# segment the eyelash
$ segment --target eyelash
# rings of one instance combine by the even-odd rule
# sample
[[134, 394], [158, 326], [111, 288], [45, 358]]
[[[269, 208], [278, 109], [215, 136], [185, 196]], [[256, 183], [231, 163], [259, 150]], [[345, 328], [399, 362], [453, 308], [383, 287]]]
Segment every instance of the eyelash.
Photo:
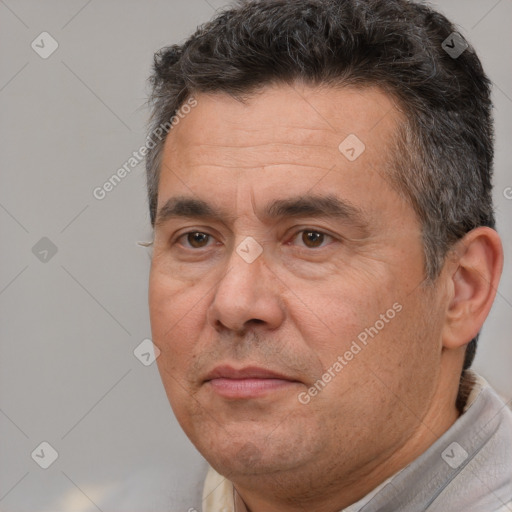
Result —
[[[322, 235], [330, 239], [334, 239], [333, 236], [320, 230], [311, 228], [307, 228], [297, 231], [290, 240], [295, 240], [300, 233], [309, 232]], [[196, 230], [192, 230], [194, 231], [189, 231], [182, 234], [176, 239], [175, 243], [185, 237], [186, 240], [187, 235], [194, 234], [198, 233], [209, 237], [214, 238], [213, 236], [208, 233], [202, 231]], [[185, 249], [194, 251], [198, 251], [202, 249], [207, 249], [209, 246], [199, 248], [187, 247], [185, 245]], [[326, 246], [326, 245], [319, 246], [321, 247], [310, 248], [306, 246], [301, 246], [302, 249], [307, 249], [311, 250], [316, 249], [320, 249]]]

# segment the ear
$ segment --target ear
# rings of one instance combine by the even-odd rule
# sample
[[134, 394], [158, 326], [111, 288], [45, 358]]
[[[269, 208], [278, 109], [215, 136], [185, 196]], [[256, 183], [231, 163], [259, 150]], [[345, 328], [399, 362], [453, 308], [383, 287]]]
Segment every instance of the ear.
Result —
[[478, 333], [487, 317], [495, 298], [503, 266], [503, 250], [500, 238], [496, 231], [487, 227], [479, 227], [466, 234], [457, 244], [448, 263], [448, 275], [450, 295], [443, 330], [443, 347], [454, 349], [463, 346], [470, 342]]

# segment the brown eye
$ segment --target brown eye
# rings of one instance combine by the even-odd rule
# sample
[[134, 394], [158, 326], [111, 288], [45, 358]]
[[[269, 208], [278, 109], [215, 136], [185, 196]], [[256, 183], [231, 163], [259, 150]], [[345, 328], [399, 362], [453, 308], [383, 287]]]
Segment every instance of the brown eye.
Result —
[[191, 232], [186, 234], [186, 238], [191, 247], [196, 248], [201, 248], [206, 246], [209, 239], [210, 235], [200, 232]]
[[306, 230], [302, 232], [302, 240], [306, 246], [306, 247], [311, 248], [316, 248], [322, 245], [325, 238], [325, 234], [317, 231]]

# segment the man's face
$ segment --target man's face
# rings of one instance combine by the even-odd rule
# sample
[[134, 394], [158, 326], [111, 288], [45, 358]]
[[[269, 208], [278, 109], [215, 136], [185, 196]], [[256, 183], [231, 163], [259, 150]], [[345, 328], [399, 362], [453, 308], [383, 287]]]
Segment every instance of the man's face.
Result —
[[[423, 287], [424, 267], [420, 225], [412, 209], [386, 181], [391, 152], [391, 139], [400, 117], [389, 97], [376, 89], [337, 89], [282, 86], [267, 87], [244, 104], [224, 94], [196, 95], [198, 105], [170, 132], [165, 145], [159, 186], [158, 209], [150, 283], [150, 309], [153, 340], [162, 352], [157, 362], [170, 403], [182, 428], [212, 466], [232, 479], [257, 474], [346, 476], [385, 458], [416, 433], [434, 399], [441, 356], [442, 298]], [[207, 203], [213, 215], [193, 205], [179, 208], [174, 198]]]

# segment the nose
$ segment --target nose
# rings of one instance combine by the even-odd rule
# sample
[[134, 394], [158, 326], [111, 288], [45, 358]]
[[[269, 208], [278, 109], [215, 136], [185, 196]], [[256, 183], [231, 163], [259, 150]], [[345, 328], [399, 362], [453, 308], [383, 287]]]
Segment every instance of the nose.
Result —
[[242, 333], [252, 325], [261, 325], [270, 330], [278, 328], [285, 318], [280, 281], [267, 265], [264, 251], [256, 259], [244, 258], [242, 253], [234, 250], [228, 262], [227, 269], [216, 287], [215, 293], [207, 312], [207, 320], [217, 331], [226, 330]]

